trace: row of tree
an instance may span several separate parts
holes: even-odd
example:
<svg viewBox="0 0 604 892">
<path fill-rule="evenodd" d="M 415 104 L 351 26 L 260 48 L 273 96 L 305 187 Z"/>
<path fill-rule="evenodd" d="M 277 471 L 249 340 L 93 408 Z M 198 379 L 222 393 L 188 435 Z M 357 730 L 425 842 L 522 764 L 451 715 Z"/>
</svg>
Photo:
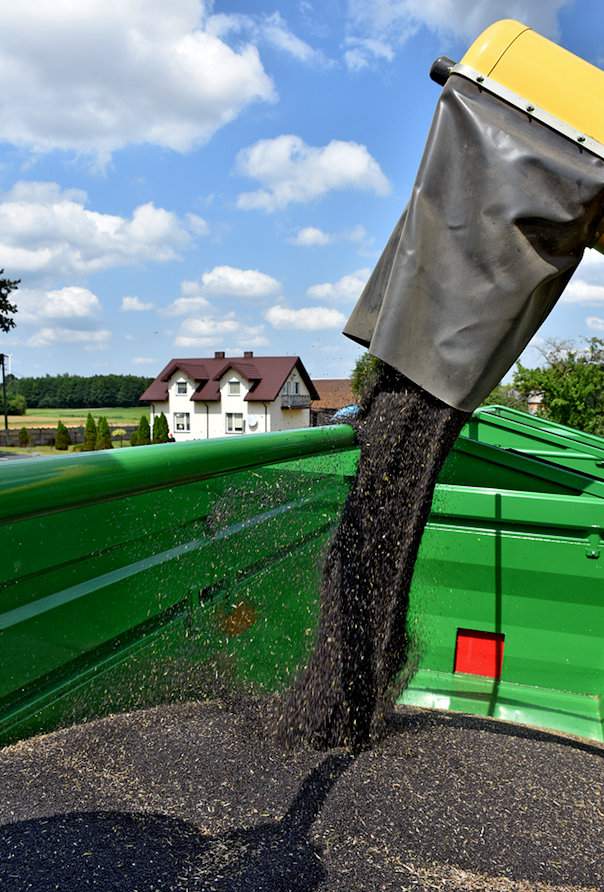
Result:
<svg viewBox="0 0 604 892">
<path fill-rule="evenodd" d="M 79 451 L 93 451 L 113 448 L 113 438 L 120 437 L 120 445 L 123 444 L 123 438 L 126 434 L 125 430 L 118 428 L 111 431 L 106 417 L 100 417 L 96 423 L 90 412 L 86 420 L 84 440 L 82 445 L 78 447 Z M 154 419 L 152 432 L 146 415 L 141 417 L 138 427 L 131 435 L 130 442 L 132 446 L 148 445 L 152 443 L 164 443 L 172 440 L 165 415 L 162 413 Z M 71 436 L 67 427 L 59 420 L 57 426 L 54 443 L 56 450 L 67 450 L 72 443 Z M 20 447 L 28 447 L 30 443 L 29 431 L 24 426 L 19 432 L 18 442 Z"/>
<path fill-rule="evenodd" d="M 49 408 L 126 407 L 139 405 L 139 397 L 154 379 L 144 376 L 115 374 L 86 376 L 64 374 L 18 378 L 12 375 L 7 377 L 7 384 L 9 403 L 17 398 L 25 401 L 24 408 Z M 24 414 L 21 412 L 11 412 L 11 414 Z"/>
</svg>

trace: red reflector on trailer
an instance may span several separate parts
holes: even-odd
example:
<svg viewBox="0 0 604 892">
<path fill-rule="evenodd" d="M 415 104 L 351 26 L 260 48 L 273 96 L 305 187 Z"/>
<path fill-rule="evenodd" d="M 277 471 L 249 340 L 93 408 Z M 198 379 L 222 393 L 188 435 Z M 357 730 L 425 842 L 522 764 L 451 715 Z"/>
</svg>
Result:
<svg viewBox="0 0 604 892">
<path fill-rule="evenodd" d="M 458 629 L 457 635 L 454 672 L 477 675 L 497 679 L 501 676 L 504 648 L 504 633 L 493 633 L 467 629 Z"/>
</svg>

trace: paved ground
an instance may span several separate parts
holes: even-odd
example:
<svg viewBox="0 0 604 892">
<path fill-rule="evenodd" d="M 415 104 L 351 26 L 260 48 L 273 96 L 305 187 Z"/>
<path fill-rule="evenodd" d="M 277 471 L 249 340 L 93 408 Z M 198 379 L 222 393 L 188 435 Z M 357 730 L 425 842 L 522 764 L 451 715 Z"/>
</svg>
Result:
<svg viewBox="0 0 604 892">
<path fill-rule="evenodd" d="M 2 892 L 94 890 L 135 892 L 228 892 L 385 892 L 389 890 L 478 890 L 486 892 L 555 892 L 604 889 L 604 847 L 603 748 L 547 734 L 465 717 L 408 710 L 400 712 L 383 744 L 355 757 L 341 751 L 284 753 L 264 739 L 254 713 L 234 713 L 220 704 L 185 704 L 113 717 L 23 742 L 0 751 L 0 888 Z"/>
</svg>

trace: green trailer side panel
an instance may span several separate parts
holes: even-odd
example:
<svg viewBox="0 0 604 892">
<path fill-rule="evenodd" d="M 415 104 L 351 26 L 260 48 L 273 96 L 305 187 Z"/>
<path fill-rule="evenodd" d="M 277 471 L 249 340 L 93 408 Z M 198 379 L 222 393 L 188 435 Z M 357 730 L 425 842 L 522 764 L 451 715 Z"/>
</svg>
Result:
<svg viewBox="0 0 604 892">
<path fill-rule="evenodd" d="M 477 410 L 463 429 L 462 434 L 473 441 L 489 444 L 542 460 L 604 480 L 604 440 L 594 435 L 572 429 L 537 416 L 500 406 L 488 406 Z"/>
<path fill-rule="evenodd" d="M 282 688 L 304 662 L 314 637 L 322 554 L 341 510 L 357 460 L 352 428 L 340 427 L 125 451 L 117 466 L 112 454 L 43 460 L 0 469 L 3 559 L 0 563 L 0 741 L 4 741 L 112 711 L 175 699 L 210 696 L 234 684 L 246 690 Z M 602 698 L 604 686 L 602 603 L 604 484 L 596 478 L 461 437 L 441 476 L 412 586 L 412 622 L 421 644 L 418 671 L 405 695 L 408 701 L 500 715 L 602 739 Z M 503 675 L 499 684 L 453 674 L 454 641 L 459 627 L 505 633 Z"/>
</svg>

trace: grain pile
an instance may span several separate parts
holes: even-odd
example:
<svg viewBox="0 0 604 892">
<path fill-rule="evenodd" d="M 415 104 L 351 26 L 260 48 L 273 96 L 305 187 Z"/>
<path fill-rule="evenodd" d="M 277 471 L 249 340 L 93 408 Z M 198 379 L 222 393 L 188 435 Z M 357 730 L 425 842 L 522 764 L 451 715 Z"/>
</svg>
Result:
<svg viewBox="0 0 604 892">
<path fill-rule="evenodd" d="M 354 749 L 368 745 L 380 735 L 397 693 L 397 679 L 411 652 L 406 625 L 409 589 L 422 533 L 429 514 L 436 478 L 467 416 L 436 399 L 385 364 L 380 364 L 375 381 L 362 406 L 358 429 L 361 455 L 357 474 L 326 558 L 321 589 L 321 611 L 315 647 L 307 667 L 286 697 L 278 725 L 279 736 L 289 744 L 306 742 L 320 749 L 347 745 Z"/>
<path fill-rule="evenodd" d="M 215 703 L 168 706 L 105 718 L 0 749 L 0 892 L 311 892 L 405 892 L 409 890 L 452 892 L 594 892 L 604 888 L 602 747 L 489 721 L 406 709 L 397 712 L 379 744 L 356 755 L 346 752 L 321 753 L 308 749 L 285 754 L 272 738 L 261 739 L 250 716 Z"/>
</svg>

